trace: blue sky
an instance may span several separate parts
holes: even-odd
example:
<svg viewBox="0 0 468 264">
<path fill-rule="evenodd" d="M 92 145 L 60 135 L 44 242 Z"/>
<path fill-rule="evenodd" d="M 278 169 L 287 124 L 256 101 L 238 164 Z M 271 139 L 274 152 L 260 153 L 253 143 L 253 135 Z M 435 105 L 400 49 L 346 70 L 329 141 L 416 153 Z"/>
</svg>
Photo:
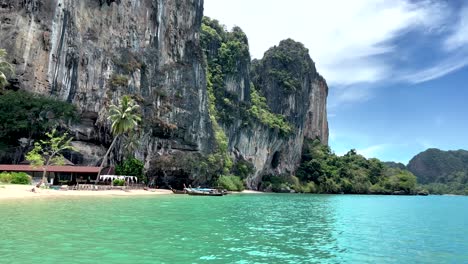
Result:
<svg viewBox="0 0 468 264">
<path fill-rule="evenodd" d="M 397 0 L 354 0 L 350 1 L 330 0 L 325 1 L 292 0 L 285 2 L 281 0 L 205 0 L 205 15 L 218 19 L 229 27 L 239 25 L 248 34 L 251 53 L 254 58 L 261 58 L 266 50 L 283 39 L 290 37 L 305 44 L 320 73 L 324 76 L 330 87 L 328 105 L 331 147 L 338 154 L 343 154 L 352 148 L 367 157 L 376 157 L 385 161 L 391 160 L 406 163 L 416 154 L 430 147 L 445 149 L 468 149 L 468 50 L 468 2 L 463 1 Z"/>
</svg>

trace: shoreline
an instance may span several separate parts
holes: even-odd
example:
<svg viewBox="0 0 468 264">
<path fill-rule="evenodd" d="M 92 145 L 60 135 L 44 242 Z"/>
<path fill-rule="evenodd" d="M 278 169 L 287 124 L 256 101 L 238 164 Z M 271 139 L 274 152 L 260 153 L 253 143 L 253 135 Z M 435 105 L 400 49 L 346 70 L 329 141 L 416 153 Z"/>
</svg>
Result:
<svg viewBox="0 0 468 264">
<path fill-rule="evenodd" d="M 36 188 L 36 192 L 31 192 L 31 189 L 35 187 L 32 185 L 0 185 L 0 200 L 15 199 L 44 198 L 42 197 L 97 197 L 95 196 L 104 197 L 110 197 L 114 196 L 125 197 L 141 196 L 162 195 L 169 195 L 173 194 L 171 190 L 160 189 L 138 190 L 130 190 L 126 191 L 120 190 L 108 190 L 96 191 L 74 190 L 65 190 L 67 191 L 48 189 L 44 189 Z"/>
<path fill-rule="evenodd" d="M 31 189 L 35 186 L 31 185 L 0 184 L 0 201 L 4 200 L 19 199 L 42 198 L 47 198 L 51 197 L 55 198 L 66 197 L 126 197 L 151 196 L 170 195 L 180 196 L 179 194 L 175 194 L 170 190 L 166 189 L 130 190 L 102 190 L 98 191 L 86 190 L 65 190 L 67 191 L 48 189 L 44 189 L 36 188 L 36 192 L 31 192 Z M 232 194 L 270 194 L 272 193 L 252 190 L 245 190 L 241 192 L 235 191 L 229 192 Z M 444 194 L 438 196 L 463 196 L 465 195 L 445 194 Z M 363 194 L 366 195 L 372 195 L 387 196 L 389 195 L 369 194 Z M 404 196 L 418 196 L 416 195 L 401 195 Z M 328 194 L 314 194 L 317 195 L 330 195 Z M 350 195 L 358 195 L 356 194 L 347 194 Z M 436 194 L 432 194 L 433 197 Z"/>
<path fill-rule="evenodd" d="M 102 190 L 98 191 L 86 190 L 68 190 L 64 191 L 60 190 L 46 189 L 35 188 L 37 192 L 31 192 L 31 189 L 36 186 L 30 185 L 22 185 L 6 184 L 4 185 L 0 184 L 0 200 L 17 199 L 21 199 L 59 197 L 127 197 L 148 196 L 171 195 L 176 195 L 171 190 L 163 189 L 134 190 L 125 191 L 123 190 Z M 245 190 L 241 192 L 232 192 L 232 194 L 264 194 L 264 192 L 249 190 Z"/>
</svg>

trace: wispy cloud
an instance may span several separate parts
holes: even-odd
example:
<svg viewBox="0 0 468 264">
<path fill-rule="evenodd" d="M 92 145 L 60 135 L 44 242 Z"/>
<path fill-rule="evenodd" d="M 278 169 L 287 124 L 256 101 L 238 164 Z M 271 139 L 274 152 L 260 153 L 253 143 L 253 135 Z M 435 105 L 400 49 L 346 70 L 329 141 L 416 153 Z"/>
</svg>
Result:
<svg viewBox="0 0 468 264">
<path fill-rule="evenodd" d="M 226 0 L 205 0 L 205 14 L 218 19 L 229 27 L 239 25 L 248 35 L 252 57 L 261 58 L 266 50 L 287 38 L 292 38 L 305 44 L 315 62 L 320 73 L 324 76 L 334 92 L 336 104 L 347 102 L 359 102 L 367 100 L 375 93 L 368 85 L 378 87 L 392 82 L 419 83 L 439 78 L 468 65 L 468 6 L 462 9 L 454 7 L 450 1 L 422 0 L 356 0 L 352 1 L 332 0 L 323 1 L 293 0 L 285 4 L 283 0 L 240 0 L 236 1 Z M 420 51 L 419 44 L 431 46 L 431 56 L 424 56 L 424 62 L 411 51 Z M 397 42 L 405 36 L 414 36 L 416 33 L 421 41 Z"/>
<path fill-rule="evenodd" d="M 468 42 L 468 7 L 464 7 L 461 11 L 459 15 L 459 20 L 455 27 L 451 30 L 453 31 L 451 35 L 445 40 L 444 44 L 444 48 L 448 51 L 452 51 L 465 46 Z"/>
<path fill-rule="evenodd" d="M 373 87 L 366 85 L 351 85 L 347 86 L 337 86 L 333 88 L 330 92 L 328 107 L 331 109 L 338 107 L 344 104 L 360 102 L 366 101 L 372 98 L 372 91 Z"/>
<path fill-rule="evenodd" d="M 413 70 L 413 72 L 407 73 L 401 73 L 399 79 L 413 84 L 425 82 L 439 78 L 455 71 L 464 67 L 468 65 L 468 50 L 466 51 L 460 52 L 440 62 L 438 62 L 434 65 L 427 68 L 422 69 L 418 70 Z"/>
<path fill-rule="evenodd" d="M 309 48 L 310 52 L 320 71 L 332 86 L 343 85 L 349 85 L 365 82 L 376 82 L 384 79 L 391 75 L 392 67 L 391 63 L 379 57 L 385 55 L 390 55 L 399 49 L 390 42 L 396 37 L 410 30 L 418 30 L 424 32 L 435 32 L 444 27 L 445 18 L 449 15 L 448 9 L 441 1 L 377 0 L 365 0 L 345 1 L 337 0 L 317 1 L 299 0 L 291 1 L 286 4 L 281 0 L 258 0 L 254 1 L 246 0 L 233 1 L 227 0 L 205 0 L 205 11 L 206 15 L 218 18 L 229 27 L 236 25 L 240 26 L 248 33 L 252 56 L 260 59 L 267 49 L 275 45 L 281 40 L 289 37 L 302 42 Z"/>
<path fill-rule="evenodd" d="M 468 65 L 468 7 L 463 7 L 458 14 L 453 14 L 458 18 L 455 24 L 447 31 L 449 31 L 439 48 L 440 52 L 443 54 L 442 59 L 432 62 L 432 65 L 418 69 L 414 69 L 408 72 L 401 74 L 400 80 L 409 82 L 410 83 L 421 83 L 436 79 L 458 70 Z"/>
</svg>

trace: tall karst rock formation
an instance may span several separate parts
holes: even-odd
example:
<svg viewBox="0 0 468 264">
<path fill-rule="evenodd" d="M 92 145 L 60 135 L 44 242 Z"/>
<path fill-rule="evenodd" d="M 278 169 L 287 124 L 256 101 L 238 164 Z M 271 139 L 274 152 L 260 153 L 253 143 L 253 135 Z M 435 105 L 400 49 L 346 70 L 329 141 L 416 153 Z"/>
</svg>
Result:
<svg viewBox="0 0 468 264">
<path fill-rule="evenodd" d="M 264 174 L 293 174 L 299 164 L 304 138 L 319 138 L 324 144 L 329 140 L 326 113 L 326 101 L 328 90 L 325 80 L 318 74 L 307 50 L 299 43 L 287 39 L 266 52 L 262 60 L 251 62 L 246 37 L 238 27 L 232 33 L 217 27 L 208 19 L 203 23 L 203 0 L 10 0 L 0 0 L 0 48 L 5 48 L 9 53 L 7 59 L 16 67 L 16 74 L 11 83 L 18 88 L 45 95 L 53 96 L 76 105 L 81 115 L 80 123 L 69 127 L 75 138 L 81 163 L 96 164 L 111 141 L 105 107 L 125 94 L 131 94 L 141 106 L 144 121 L 139 148 L 135 153 L 138 158 L 143 159 L 149 176 L 157 176 L 164 184 L 185 177 L 200 183 L 212 180 L 205 177 L 201 164 L 220 148 L 214 123 L 217 122 L 227 137 L 227 153 L 234 161 L 248 164 L 253 169 L 245 176 L 248 187 L 255 189 Z M 122 151 L 120 145 L 112 155 L 112 160 L 120 160 Z M 209 112 L 211 104 L 215 104 L 216 116 Z M 210 104 L 210 90 L 214 95 Z M 219 70 L 211 68 L 219 64 Z M 243 45 L 237 46 L 236 41 Z"/>
</svg>

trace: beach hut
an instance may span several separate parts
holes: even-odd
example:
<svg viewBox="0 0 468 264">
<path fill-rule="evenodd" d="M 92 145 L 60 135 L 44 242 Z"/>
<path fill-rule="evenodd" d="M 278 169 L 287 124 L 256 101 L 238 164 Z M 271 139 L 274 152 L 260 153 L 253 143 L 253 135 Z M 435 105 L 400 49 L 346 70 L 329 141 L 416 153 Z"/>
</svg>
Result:
<svg viewBox="0 0 468 264">
<path fill-rule="evenodd" d="M 61 184 L 73 185 L 77 183 L 95 183 L 100 167 L 82 166 L 66 165 L 62 166 L 50 165 L 46 167 L 48 181 L 51 182 L 51 179 L 57 179 L 54 181 L 60 181 L 52 183 L 55 185 L 63 185 Z M 28 164 L 8 165 L 10 164 L 0 164 L 0 172 L 24 172 L 29 174 L 33 178 L 33 182 L 39 182 L 42 178 L 42 174 L 44 170 L 43 166 L 38 167 L 34 167 Z"/>
</svg>

